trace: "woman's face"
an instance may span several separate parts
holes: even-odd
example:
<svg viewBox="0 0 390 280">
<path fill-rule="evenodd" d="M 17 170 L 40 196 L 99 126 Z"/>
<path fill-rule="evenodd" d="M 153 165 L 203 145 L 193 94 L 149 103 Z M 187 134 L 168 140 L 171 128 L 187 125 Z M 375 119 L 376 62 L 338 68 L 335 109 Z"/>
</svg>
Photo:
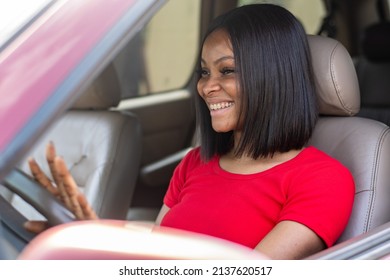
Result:
<svg viewBox="0 0 390 280">
<path fill-rule="evenodd" d="M 198 92 L 208 106 L 210 112 L 213 129 L 217 132 L 228 132 L 237 129 L 240 112 L 240 95 L 238 91 L 238 78 L 235 71 L 235 62 L 232 48 L 229 37 L 224 30 L 216 30 L 207 37 L 202 48 L 201 61 L 201 77 L 198 82 L 197 87 Z"/>
</svg>

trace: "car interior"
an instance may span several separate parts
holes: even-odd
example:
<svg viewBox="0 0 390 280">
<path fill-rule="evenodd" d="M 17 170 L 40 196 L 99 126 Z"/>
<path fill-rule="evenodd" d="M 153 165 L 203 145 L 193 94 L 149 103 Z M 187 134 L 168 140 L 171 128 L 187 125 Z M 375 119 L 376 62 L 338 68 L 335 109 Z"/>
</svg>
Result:
<svg viewBox="0 0 390 280">
<path fill-rule="evenodd" d="M 196 129 L 193 99 L 196 81 L 193 74 L 201 37 L 212 18 L 238 5 L 267 2 L 286 6 L 294 13 L 297 6 L 303 14 L 307 14 L 303 1 L 192 0 L 188 1 L 170 0 L 156 15 L 122 50 L 69 110 L 51 126 L 17 168 L 28 174 L 27 157 L 33 156 L 49 176 L 44 150 L 47 143 L 53 141 L 59 155 L 63 156 L 78 185 L 101 218 L 134 221 L 154 221 L 162 205 L 162 201 L 174 169 L 187 152 L 196 145 Z M 348 226 L 337 243 L 348 241 L 390 223 L 390 128 L 390 99 L 387 95 L 390 87 L 390 0 L 309 0 L 311 6 L 316 1 L 319 8 L 307 19 L 302 14 L 302 20 L 307 31 L 312 55 L 320 108 L 320 117 L 312 138 L 308 144 L 321 149 L 347 166 L 354 176 L 356 189 L 353 211 Z M 23 216 L 13 213 L 3 215 L 2 220 L 15 220 L 15 222 L 2 221 L 3 229 L 8 234 L 19 234 L 22 241 L 4 245 L 14 257 L 34 236 L 24 232 L 20 225 L 25 219 L 48 218 L 44 213 L 37 213 L 29 204 L 40 203 L 28 201 L 15 187 L 11 176 L 3 182 L 4 188 L 0 188 L 0 199 L 5 200 Z M 45 211 L 53 212 L 57 205 L 44 206 Z M 180 27 L 176 22 L 186 20 Z"/>
<path fill-rule="evenodd" d="M 128 112 L 111 111 L 107 109 L 118 105 L 120 98 L 120 89 L 113 65 L 105 69 L 95 81 L 56 124 L 43 136 L 39 142 L 30 152 L 29 157 L 35 158 L 46 174 L 51 174 L 46 160 L 45 153 L 46 144 L 52 141 L 55 145 L 57 152 L 69 164 L 69 168 L 77 184 L 86 196 L 98 215 L 103 218 L 124 219 L 126 215 L 135 186 L 135 179 L 138 173 L 141 153 L 141 129 L 138 119 L 132 114 Z M 20 169 L 29 174 L 27 159 L 23 159 Z M 37 219 L 33 213 L 23 212 L 24 215 L 30 219 Z M 8 200 L 13 200 L 14 205 L 23 202 L 9 196 Z"/>
</svg>

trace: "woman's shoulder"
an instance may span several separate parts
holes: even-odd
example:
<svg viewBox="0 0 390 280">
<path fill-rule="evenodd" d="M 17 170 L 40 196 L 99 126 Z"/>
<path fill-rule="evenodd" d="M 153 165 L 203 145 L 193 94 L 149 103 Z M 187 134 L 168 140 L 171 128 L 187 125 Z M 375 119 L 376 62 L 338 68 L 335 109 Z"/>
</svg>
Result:
<svg viewBox="0 0 390 280">
<path fill-rule="evenodd" d="M 191 174 L 202 172 L 200 171 L 210 169 L 211 164 L 213 164 L 214 160 L 207 162 L 203 160 L 202 159 L 200 147 L 195 147 L 193 148 L 188 150 L 178 165 L 175 170 L 175 175 L 179 175 L 184 178 L 185 178 Z"/>
<path fill-rule="evenodd" d="M 207 160 L 202 156 L 201 147 L 199 146 L 195 146 L 197 147 L 194 147 L 188 151 L 183 159 L 183 160 L 190 161 L 195 163 L 204 165 L 212 162 L 216 160 L 218 160 L 219 156 L 215 155 L 209 160 Z"/>
<path fill-rule="evenodd" d="M 201 154 L 200 147 L 195 147 L 193 148 L 188 150 L 187 152 L 181 161 L 180 165 L 188 167 L 193 168 L 196 166 L 199 166 L 205 163 L 202 160 Z"/>
<path fill-rule="evenodd" d="M 296 193 L 303 193 L 319 195 L 324 199 L 334 200 L 335 194 L 337 194 L 338 200 L 351 202 L 353 199 L 355 191 L 355 185 L 353 176 L 349 169 L 339 161 L 326 153 L 315 147 L 307 147 L 302 151 L 300 160 L 296 162 L 294 169 L 290 170 L 290 173 L 293 184 L 289 184 L 289 190 Z"/>
<path fill-rule="evenodd" d="M 185 155 L 183 159 L 184 160 L 188 161 L 195 162 L 201 161 L 201 158 L 200 147 L 196 147 L 189 149 Z"/>
<path fill-rule="evenodd" d="M 341 162 L 337 159 L 331 156 L 325 152 L 313 146 L 308 146 L 310 147 L 305 148 L 301 154 L 300 161 L 296 164 L 303 166 L 306 171 L 310 170 L 310 172 L 317 175 L 321 173 L 325 176 L 331 177 L 336 175 L 340 175 L 345 178 L 352 178 L 352 175 L 349 169 Z"/>
<path fill-rule="evenodd" d="M 343 166 L 343 165 L 340 161 L 314 146 L 309 146 L 304 149 L 302 153 L 302 157 L 301 157 L 303 161 L 309 161 L 312 163 L 317 163 L 315 162 L 322 163 L 327 163 L 333 165 L 339 165 Z"/>
</svg>

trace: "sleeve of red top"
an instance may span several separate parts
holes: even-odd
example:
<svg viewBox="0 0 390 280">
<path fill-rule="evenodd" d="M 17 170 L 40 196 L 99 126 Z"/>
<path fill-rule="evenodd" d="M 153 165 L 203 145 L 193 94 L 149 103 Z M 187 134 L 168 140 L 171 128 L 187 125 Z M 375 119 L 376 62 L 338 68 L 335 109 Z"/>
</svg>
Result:
<svg viewBox="0 0 390 280">
<path fill-rule="evenodd" d="M 188 153 L 186 155 L 178 165 L 175 169 L 168 188 L 163 200 L 164 204 L 171 208 L 178 203 L 179 196 L 182 188 L 186 180 L 187 173 L 191 165 L 193 165 L 196 160 L 200 158 L 200 152 L 199 148 L 195 148 Z"/>
<path fill-rule="evenodd" d="M 290 220 L 298 222 L 308 227 L 321 237 L 327 246 L 333 245 L 346 227 L 350 216 L 354 197 L 354 184 L 352 176 L 346 168 L 340 164 L 330 164 L 326 163 L 325 166 L 318 166 L 318 168 L 312 169 L 301 176 L 298 176 L 300 182 L 292 184 L 289 190 L 289 196 L 280 216 L 279 221 L 286 220 Z"/>
</svg>

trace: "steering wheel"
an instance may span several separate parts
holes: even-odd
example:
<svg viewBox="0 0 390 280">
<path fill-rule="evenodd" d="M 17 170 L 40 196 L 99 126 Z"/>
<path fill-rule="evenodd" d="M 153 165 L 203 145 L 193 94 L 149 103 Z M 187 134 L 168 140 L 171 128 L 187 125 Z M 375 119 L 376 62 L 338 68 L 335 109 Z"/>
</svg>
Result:
<svg viewBox="0 0 390 280">
<path fill-rule="evenodd" d="M 56 226 L 45 231 L 34 239 L 35 235 L 24 229 L 23 224 L 26 220 L 17 210 L 0 195 L 0 259 L 103 259 L 188 259 L 192 258 L 241 259 L 268 259 L 266 256 L 237 244 L 211 237 L 175 229 L 156 226 L 152 223 L 111 220 L 85 221 L 79 221 L 75 223 L 65 224 L 75 220 L 73 214 L 57 199 L 27 174 L 19 170 L 13 170 L 2 182 L 6 188 L 18 195 L 43 215 L 51 226 Z M 94 232 L 94 239 L 85 240 L 85 232 Z M 182 245 L 172 252 L 171 248 L 178 244 Z M 118 248 L 117 244 L 123 244 Z M 9 248 L 10 243 L 13 248 Z"/>
<path fill-rule="evenodd" d="M 48 225 L 53 226 L 70 222 L 75 220 L 73 215 L 61 202 L 45 189 L 36 182 L 32 177 L 20 170 L 14 169 L 4 180 L 1 184 L 15 194 L 19 195 L 24 200 L 28 203 L 47 219 Z M 0 221 L 2 228 L 0 232 L 0 238 L 9 242 L 16 250 L 20 251 L 37 235 L 26 230 L 22 225 L 28 220 L 6 200 L 0 194 Z"/>
</svg>

